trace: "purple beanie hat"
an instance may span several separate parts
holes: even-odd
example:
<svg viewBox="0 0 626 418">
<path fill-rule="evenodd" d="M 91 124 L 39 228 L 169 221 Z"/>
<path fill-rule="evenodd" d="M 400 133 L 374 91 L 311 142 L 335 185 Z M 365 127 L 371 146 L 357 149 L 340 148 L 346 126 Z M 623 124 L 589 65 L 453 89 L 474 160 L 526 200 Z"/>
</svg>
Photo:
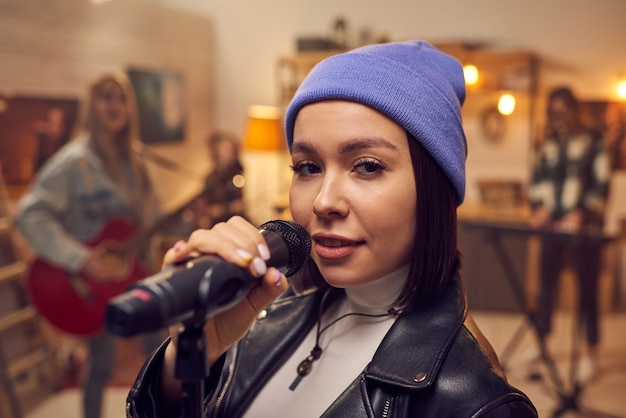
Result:
<svg viewBox="0 0 626 418">
<path fill-rule="evenodd" d="M 454 57 L 443 53 L 424 41 L 401 42 L 370 45 L 327 58 L 314 67 L 299 87 L 287 109 L 285 117 L 287 143 L 290 149 L 293 142 L 294 123 L 299 110 L 308 104 L 326 100 L 346 100 L 361 103 L 377 110 L 395 121 L 415 137 L 431 155 L 447 175 L 456 191 L 459 205 L 463 202 L 465 191 L 465 161 L 467 153 L 467 145 L 462 125 L 461 108 L 465 98 L 465 84 L 462 66 Z"/>
</svg>

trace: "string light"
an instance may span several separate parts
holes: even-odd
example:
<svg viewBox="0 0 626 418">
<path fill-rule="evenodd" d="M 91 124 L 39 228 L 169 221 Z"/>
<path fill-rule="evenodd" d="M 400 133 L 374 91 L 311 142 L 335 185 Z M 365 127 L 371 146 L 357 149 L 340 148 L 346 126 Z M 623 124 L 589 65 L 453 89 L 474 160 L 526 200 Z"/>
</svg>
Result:
<svg viewBox="0 0 626 418">
<path fill-rule="evenodd" d="M 625 77 L 621 77 L 617 84 L 616 90 L 618 98 L 622 100 L 626 100 L 626 79 Z"/>
<path fill-rule="evenodd" d="M 469 85 L 473 85 L 477 83 L 479 76 L 479 74 L 478 70 L 476 66 L 472 64 L 466 64 L 463 68 L 465 83 Z"/>
<path fill-rule="evenodd" d="M 499 98 L 497 107 L 499 112 L 504 115 L 508 115 L 512 114 L 515 109 L 516 102 L 515 96 L 509 93 L 503 93 Z"/>
</svg>

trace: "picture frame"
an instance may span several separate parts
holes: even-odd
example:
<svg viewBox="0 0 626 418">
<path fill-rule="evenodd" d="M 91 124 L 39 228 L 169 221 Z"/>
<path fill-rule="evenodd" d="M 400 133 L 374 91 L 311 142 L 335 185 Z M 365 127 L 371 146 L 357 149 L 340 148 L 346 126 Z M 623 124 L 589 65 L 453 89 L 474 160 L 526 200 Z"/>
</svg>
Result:
<svg viewBox="0 0 626 418">
<path fill-rule="evenodd" d="M 183 141 L 185 137 L 186 126 L 185 87 L 183 75 L 177 71 L 150 69 L 128 68 L 127 74 L 135 93 L 138 111 L 141 141 L 148 144 L 157 144 Z"/>
<path fill-rule="evenodd" d="M 23 96 L 17 96 L 3 97 L 0 115 L 0 164 L 5 182 L 10 192 L 14 186 L 23 186 L 29 183 L 39 168 L 59 149 L 71 139 L 75 132 L 78 116 L 80 103 L 79 98 Z"/>
</svg>

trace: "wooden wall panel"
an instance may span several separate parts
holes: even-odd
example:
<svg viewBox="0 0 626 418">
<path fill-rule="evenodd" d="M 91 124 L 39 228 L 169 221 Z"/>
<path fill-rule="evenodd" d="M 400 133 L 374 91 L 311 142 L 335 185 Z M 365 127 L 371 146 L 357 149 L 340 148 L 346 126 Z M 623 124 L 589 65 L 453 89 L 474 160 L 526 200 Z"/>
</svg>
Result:
<svg viewBox="0 0 626 418">
<path fill-rule="evenodd" d="M 116 0 L 96 6 L 88 0 L 0 0 L 0 99 L 13 96 L 60 97 L 83 98 L 89 82 L 103 72 L 133 68 L 179 71 L 185 78 L 186 138 L 180 143 L 152 145 L 152 150 L 159 155 L 184 164 L 198 174 L 198 181 L 208 167 L 205 149 L 205 138 L 214 127 L 214 88 L 213 83 L 214 65 L 212 59 L 214 47 L 213 28 L 209 19 L 168 9 L 145 0 Z M 200 182 L 158 167 L 151 167 L 159 191 L 166 200 L 166 206 L 176 206 L 178 197 L 183 200 L 199 186 Z"/>
</svg>

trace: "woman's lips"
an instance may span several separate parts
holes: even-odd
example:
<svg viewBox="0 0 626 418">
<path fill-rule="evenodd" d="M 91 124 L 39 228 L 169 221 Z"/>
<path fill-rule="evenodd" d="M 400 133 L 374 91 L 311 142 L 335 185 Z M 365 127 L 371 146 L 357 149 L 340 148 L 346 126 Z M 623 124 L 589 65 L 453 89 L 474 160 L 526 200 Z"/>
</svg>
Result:
<svg viewBox="0 0 626 418">
<path fill-rule="evenodd" d="M 333 238 L 316 237 L 313 241 L 314 250 L 317 256 L 326 259 L 338 259 L 346 257 L 354 253 L 358 247 L 362 242 Z"/>
</svg>

